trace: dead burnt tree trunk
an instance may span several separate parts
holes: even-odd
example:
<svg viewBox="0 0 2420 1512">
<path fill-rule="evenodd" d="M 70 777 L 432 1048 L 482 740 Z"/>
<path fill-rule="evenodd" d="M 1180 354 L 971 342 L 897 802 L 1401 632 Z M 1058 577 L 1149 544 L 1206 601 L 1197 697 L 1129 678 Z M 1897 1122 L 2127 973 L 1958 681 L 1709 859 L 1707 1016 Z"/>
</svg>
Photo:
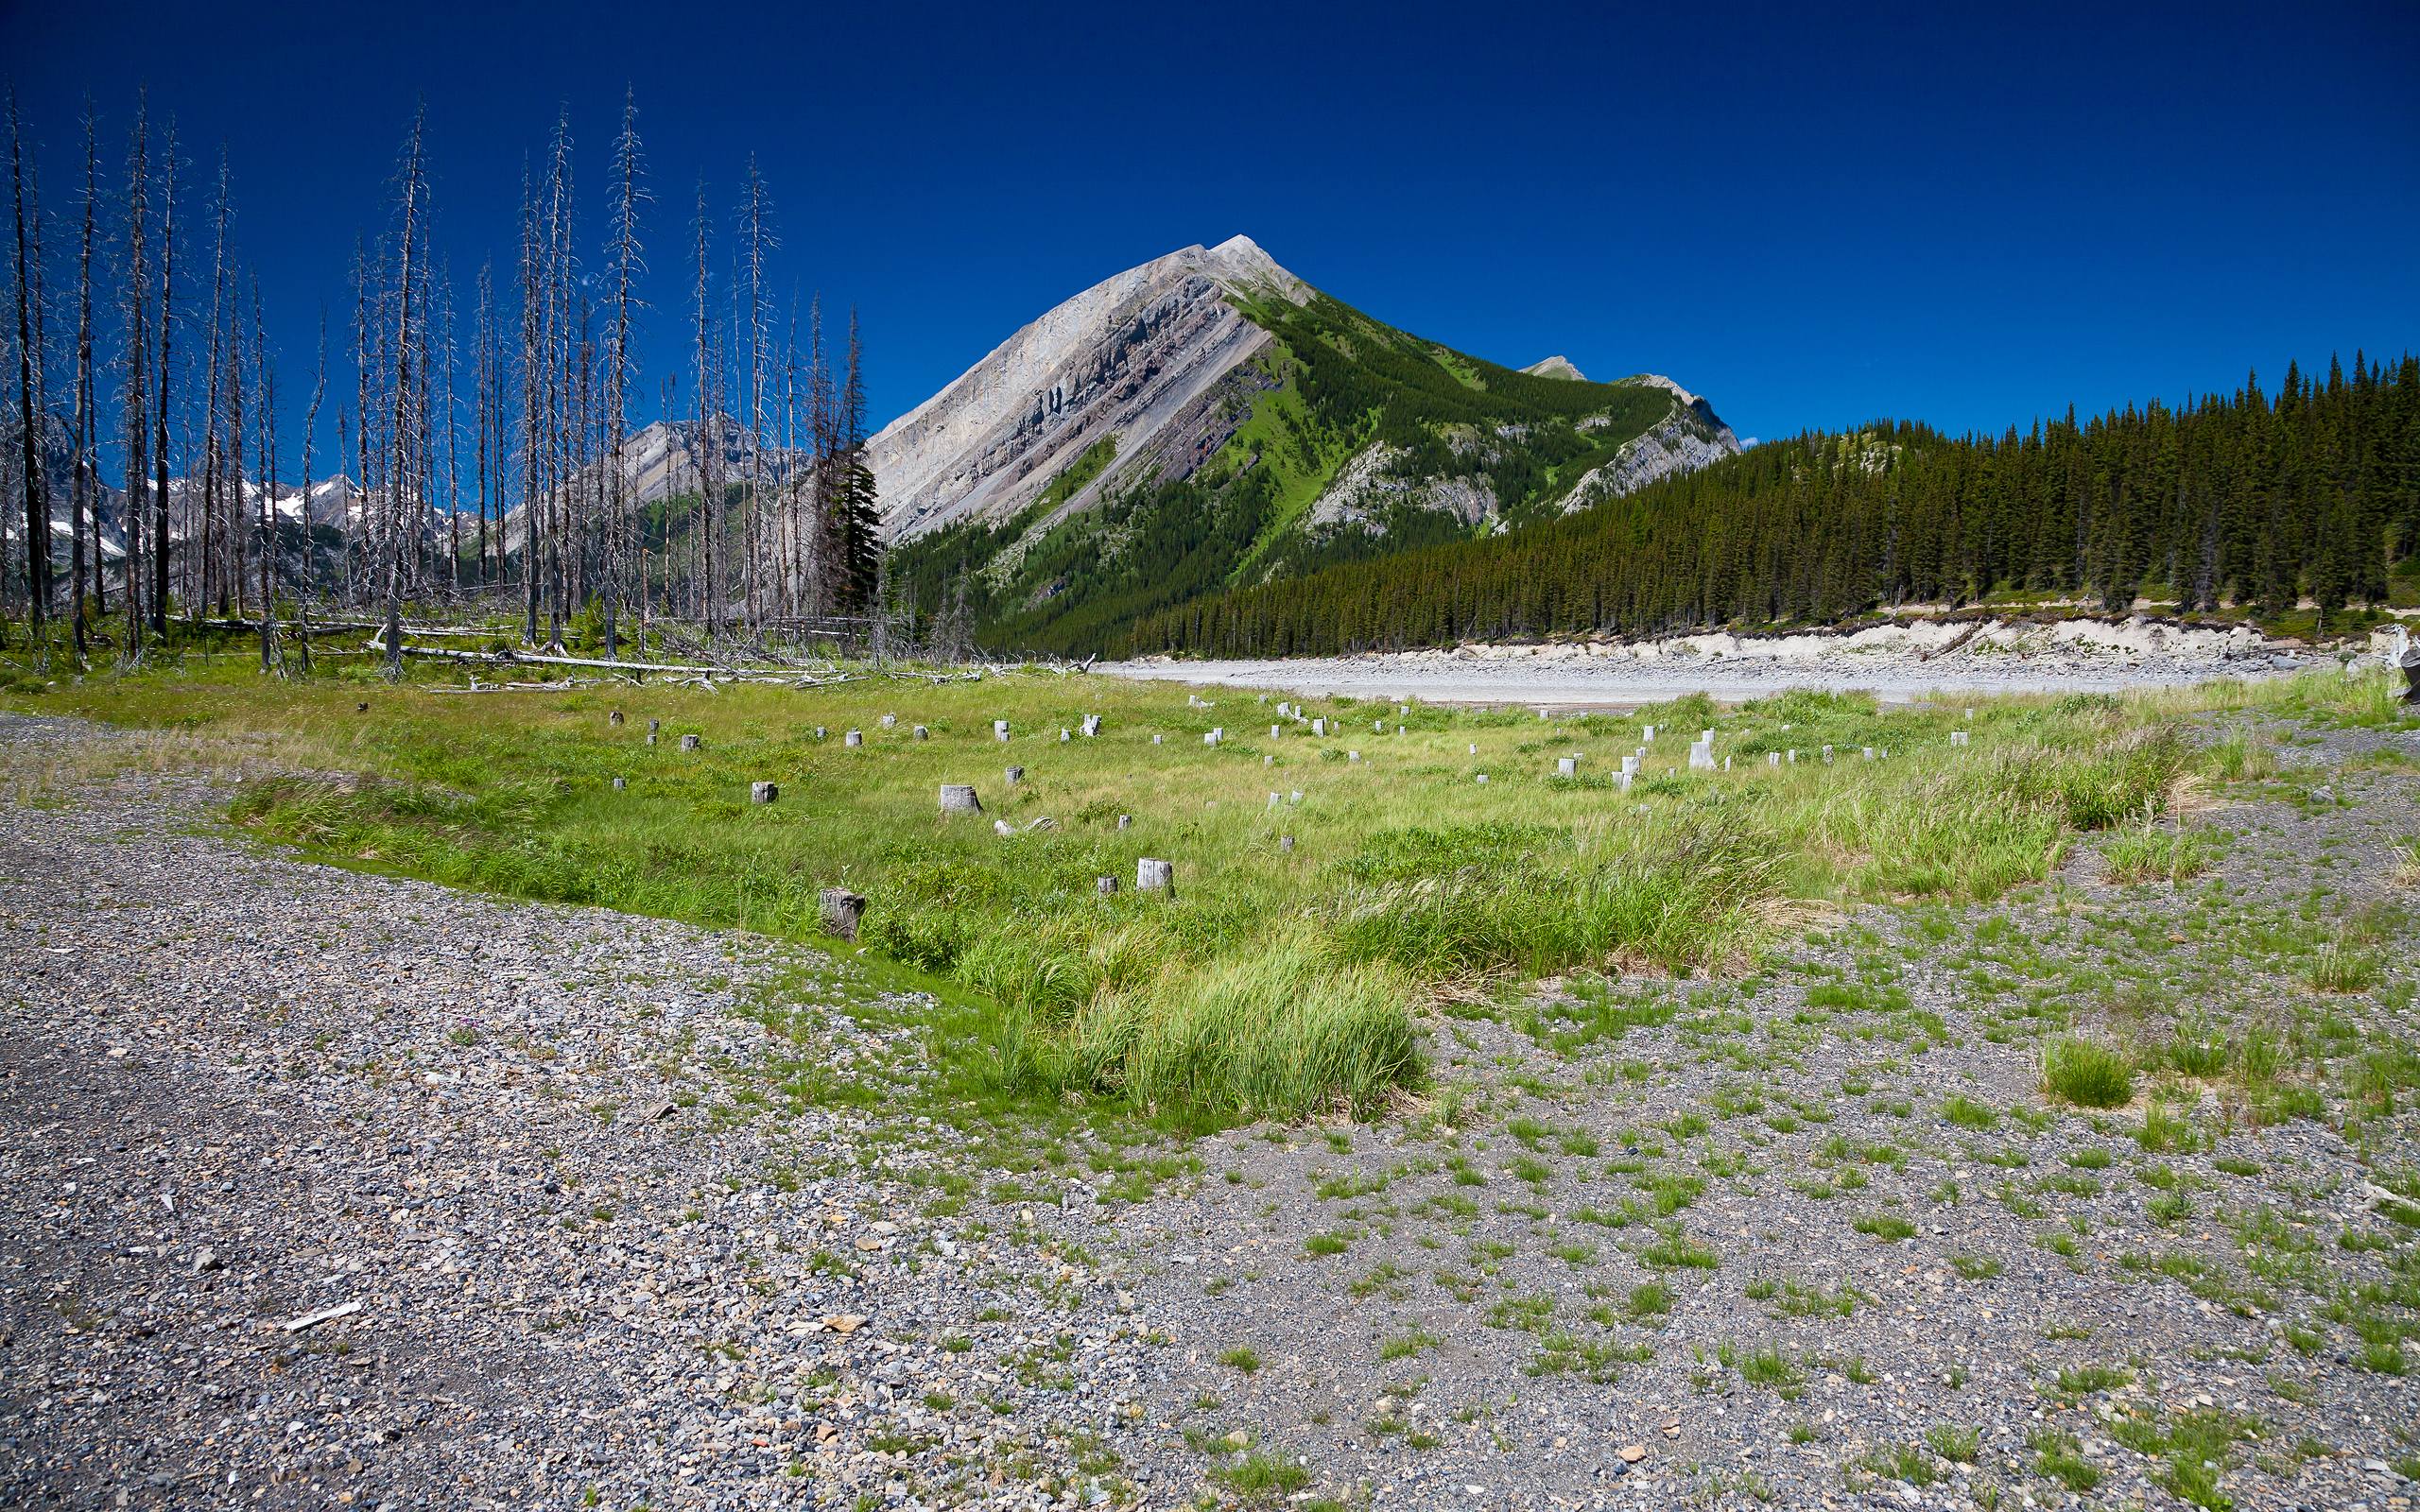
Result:
<svg viewBox="0 0 2420 1512">
<path fill-rule="evenodd" d="M 168 426 L 174 306 L 175 199 L 177 138 L 172 119 L 163 145 L 160 283 L 158 302 L 157 402 L 152 411 L 154 490 L 151 500 L 151 532 L 150 590 L 147 610 L 154 634 L 166 639 L 171 556 L 168 526 L 169 460 Z"/>
<path fill-rule="evenodd" d="M 416 115 L 407 139 L 402 171 L 402 222 L 398 256 L 396 337 L 391 445 L 399 454 L 406 435 L 412 381 L 412 332 L 415 260 L 423 188 L 424 113 Z M 389 468 L 389 507 L 386 546 L 384 610 L 387 678 L 391 681 L 402 678 L 401 614 L 406 509 L 405 468 L 397 464 Z"/>
<path fill-rule="evenodd" d="M 29 234 L 29 213 L 22 127 L 16 96 L 12 89 L 9 106 L 11 172 L 15 216 L 17 342 L 19 351 L 19 420 L 22 442 L 23 490 L 26 518 L 26 541 L 28 633 L 38 661 L 43 654 L 47 600 L 50 590 L 49 502 L 34 427 L 40 409 L 41 341 L 37 332 L 38 269 L 38 233 Z"/>
</svg>

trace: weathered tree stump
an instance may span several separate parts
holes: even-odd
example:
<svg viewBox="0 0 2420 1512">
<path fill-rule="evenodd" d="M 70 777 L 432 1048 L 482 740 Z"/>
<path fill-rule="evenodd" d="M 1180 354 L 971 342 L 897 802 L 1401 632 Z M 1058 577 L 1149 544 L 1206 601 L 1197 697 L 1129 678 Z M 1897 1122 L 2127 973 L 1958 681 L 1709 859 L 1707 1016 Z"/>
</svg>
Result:
<svg viewBox="0 0 2420 1512">
<path fill-rule="evenodd" d="M 857 938 L 859 923 L 867 902 L 865 898 L 842 887 L 827 887 L 821 892 L 821 918 L 824 933 L 838 939 L 854 941 Z"/>
<path fill-rule="evenodd" d="M 1165 891 L 1173 894 L 1173 864 L 1167 861 L 1150 858 L 1137 858 L 1136 887 L 1138 891 Z"/>
<path fill-rule="evenodd" d="M 657 718 L 650 718 L 648 722 L 648 732 L 651 737 L 661 733 L 661 720 Z"/>
<path fill-rule="evenodd" d="M 940 810 L 944 815 L 956 813 L 981 813 L 982 809 L 975 787 L 970 784 L 944 784 L 940 785 Z"/>
<path fill-rule="evenodd" d="M 894 729 L 897 722 L 897 716 L 893 713 L 887 713 L 879 717 L 878 727 L 885 730 Z"/>
<path fill-rule="evenodd" d="M 1011 765 L 1004 768 L 1004 777 L 1007 784 L 1012 786 L 1021 782 L 1025 774 L 1025 768 L 1020 765 Z"/>
<path fill-rule="evenodd" d="M 1567 777 L 1576 776 L 1577 761 L 1569 756 L 1557 759 L 1557 767 L 1558 775 Z"/>
<path fill-rule="evenodd" d="M 1017 832 L 1014 827 L 1004 820 L 996 819 L 993 822 L 995 833 L 1002 837 L 1013 837 Z"/>
<path fill-rule="evenodd" d="M 1279 847 L 1281 853 L 1290 853 L 1294 848 L 1295 841 L 1293 835 L 1288 834 L 1280 836 Z"/>
<path fill-rule="evenodd" d="M 621 791 L 626 789 L 627 783 L 626 779 L 621 777 L 615 777 L 611 780 L 612 790 Z"/>
<path fill-rule="evenodd" d="M 612 727 L 618 728 L 624 726 L 626 721 L 624 713 L 619 710 L 610 711 L 609 717 L 609 722 Z"/>
<path fill-rule="evenodd" d="M 1115 829 L 1122 831 L 1129 829 L 1132 823 L 1132 816 L 1121 814 L 1117 818 Z"/>
<path fill-rule="evenodd" d="M 769 781 L 759 781 L 751 782 L 750 798 L 752 804 L 762 805 L 771 804 L 778 799 L 778 787 L 776 783 Z"/>
<path fill-rule="evenodd" d="M 1118 890 L 1117 879 L 1113 875 L 1101 875 L 1097 878 L 1096 885 L 1098 893 L 1102 896 L 1115 896 Z"/>
<path fill-rule="evenodd" d="M 925 726 L 920 724 L 913 727 L 912 733 L 912 739 L 919 741 L 924 741 L 929 739 L 929 730 Z"/>
<path fill-rule="evenodd" d="M 701 736 L 695 734 L 683 734 L 680 739 L 680 747 L 684 751 L 695 751 L 700 748 L 701 743 Z"/>
<path fill-rule="evenodd" d="M 994 720 L 993 729 L 995 740 L 1005 743 L 1011 739 L 1009 722 L 1004 719 Z"/>
<path fill-rule="evenodd" d="M 861 730 L 853 729 L 844 732 L 844 747 L 862 747 L 863 743 L 863 735 Z"/>
</svg>

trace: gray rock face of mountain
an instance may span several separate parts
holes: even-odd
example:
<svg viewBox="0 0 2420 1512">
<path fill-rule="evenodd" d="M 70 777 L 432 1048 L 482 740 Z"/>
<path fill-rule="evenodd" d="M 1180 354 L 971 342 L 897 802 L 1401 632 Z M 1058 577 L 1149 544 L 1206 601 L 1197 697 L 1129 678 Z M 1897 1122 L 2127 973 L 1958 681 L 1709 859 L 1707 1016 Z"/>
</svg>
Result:
<svg viewBox="0 0 2420 1512">
<path fill-rule="evenodd" d="M 1703 399 L 1659 374 L 1641 374 L 1635 381 L 1665 388 L 1675 398 L 1673 416 L 1628 443 L 1614 459 L 1583 475 L 1567 497 L 1566 512 L 1627 494 L 1661 479 L 1702 468 L 1743 450 L 1735 435 Z"/>
<path fill-rule="evenodd" d="M 1250 387 L 1246 369 L 1272 338 L 1236 309 L 1232 299 L 1307 301 L 1310 290 L 1245 236 L 1211 248 L 1190 247 L 1105 280 L 1025 326 L 951 385 L 873 437 L 869 449 L 888 531 L 901 541 L 963 519 L 1007 520 L 1034 503 L 1054 479 L 1098 441 L 1115 434 L 1117 453 L 1109 467 L 1065 502 L 1062 512 L 1082 508 L 1142 469 L 1205 455 L 1224 442 L 1222 381 Z"/>
<path fill-rule="evenodd" d="M 1557 353 L 1519 369 L 1525 373 L 1537 376 L 1554 377 L 1585 382 L 1585 375 L 1566 357 Z"/>
</svg>

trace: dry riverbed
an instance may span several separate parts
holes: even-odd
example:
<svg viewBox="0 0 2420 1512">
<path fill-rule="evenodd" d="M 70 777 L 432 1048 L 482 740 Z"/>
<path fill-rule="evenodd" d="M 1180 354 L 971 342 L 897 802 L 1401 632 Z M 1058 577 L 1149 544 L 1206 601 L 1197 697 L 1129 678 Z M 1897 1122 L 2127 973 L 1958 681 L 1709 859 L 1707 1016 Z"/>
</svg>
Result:
<svg viewBox="0 0 2420 1512">
<path fill-rule="evenodd" d="M 1386 1508 L 1722 1505 L 2409 1507 L 2420 1468 L 2420 1246 L 2411 917 L 2420 741 L 2409 733 L 2277 731 L 2282 770 L 2192 818 L 2210 839 L 2202 876 L 2120 886 L 2096 839 L 2048 886 L 1980 910 L 1867 910 L 1739 979 L 1585 982 L 1433 1020 L 1434 1087 L 1378 1125 L 1246 1128 L 1187 1144 L 957 1135 L 894 1094 L 916 1005 L 814 952 L 597 911 L 519 904 L 264 854 L 208 827 L 228 793 L 192 777 L 120 772 L 76 794 L 0 810 L 0 1505 L 926 1507 L 1326 1503 Z M 2177 1053 L 2106 1112 L 2046 1102 L 2037 1059 L 2045 1022 Z M 67 721 L 0 718 L 10 767 L 105 771 L 113 733 Z"/>
<path fill-rule="evenodd" d="M 1309 696 L 1410 700 L 1466 706 L 1536 706 L 1563 710 L 1623 710 L 1701 692 L 1723 702 L 1742 702 L 1799 689 L 1870 693 L 1886 702 L 2010 694 L 2114 692 L 2131 688 L 2187 685 L 2215 678 L 2276 676 L 2334 664 L 2335 656 L 2267 640 L 2250 627 L 2224 629 L 2168 626 L 2137 619 L 2116 623 L 2079 620 L 2051 625 L 2008 622 L 1887 625 L 1847 635 L 1821 632 L 1759 638 L 1713 633 L 1651 641 L 1468 646 L 1347 657 L 1232 661 L 1148 658 L 1095 669 L 1119 677 L 1286 690 Z"/>
</svg>

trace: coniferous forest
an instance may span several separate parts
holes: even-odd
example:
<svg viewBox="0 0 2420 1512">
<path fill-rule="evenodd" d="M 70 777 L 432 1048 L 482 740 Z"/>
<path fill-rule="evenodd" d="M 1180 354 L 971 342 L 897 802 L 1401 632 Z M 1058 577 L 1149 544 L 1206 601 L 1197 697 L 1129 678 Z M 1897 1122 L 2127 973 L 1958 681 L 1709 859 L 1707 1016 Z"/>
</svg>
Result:
<svg viewBox="0 0 2420 1512">
<path fill-rule="evenodd" d="M 1997 437 L 1947 438 L 1918 423 L 1880 421 L 1849 434 L 1803 434 L 1545 524 L 1368 559 L 1205 597 L 1139 620 L 1124 650 L 1239 656 L 1322 655 L 1559 633 L 1659 634 L 1714 627 L 1831 623 L 1895 606 L 2034 599 L 2124 612 L 2145 598 L 2185 612 L 2234 610 L 2276 622 L 2310 610 L 2323 631 L 2346 610 L 2410 597 L 2420 585 L 2420 360 L 2407 354 L 2392 365 L 2332 362 L 2324 380 L 2290 366 L 2273 395 L 2254 373 L 2239 389 L 2171 407 L 2157 401 L 2083 421 L 2068 414 Z"/>
</svg>

